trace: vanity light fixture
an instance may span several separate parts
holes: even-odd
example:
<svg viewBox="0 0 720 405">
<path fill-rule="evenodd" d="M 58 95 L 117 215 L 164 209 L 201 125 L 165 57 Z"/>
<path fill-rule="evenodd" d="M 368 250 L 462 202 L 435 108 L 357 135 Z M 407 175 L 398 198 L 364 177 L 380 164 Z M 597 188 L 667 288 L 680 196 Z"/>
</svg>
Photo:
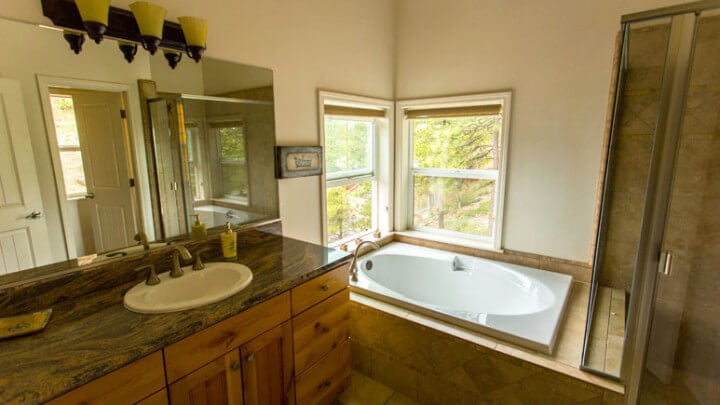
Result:
<svg viewBox="0 0 720 405">
<path fill-rule="evenodd" d="M 155 54 L 161 41 L 163 32 L 163 28 L 167 11 L 164 7 L 145 1 L 138 1 L 128 5 L 132 11 L 140 31 L 142 39 L 143 48 L 149 51 L 151 55 Z"/>
<path fill-rule="evenodd" d="M 63 32 L 63 37 L 68 43 L 71 49 L 75 54 L 79 54 L 85 41 L 85 35 L 82 33 L 65 30 Z"/>
<path fill-rule="evenodd" d="M 174 70 L 180 61 L 182 57 L 182 53 L 178 51 L 163 49 L 163 54 L 165 58 L 168 62 L 169 66 Z"/>
<path fill-rule="evenodd" d="M 134 60 L 139 43 L 153 56 L 160 47 L 173 70 L 180 61 L 184 52 L 198 63 L 205 49 L 208 30 L 208 21 L 202 18 L 185 16 L 179 18 L 180 23 L 165 20 L 168 11 L 163 7 L 147 1 L 135 1 L 129 5 L 130 10 L 110 6 L 110 0 L 40 0 L 42 4 L 43 14 L 51 20 L 56 27 L 63 27 L 65 39 L 76 54 L 81 52 L 85 37 L 85 31 L 97 44 L 105 37 L 116 39 L 125 59 L 130 63 Z"/>
<path fill-rule="evenodd" d="M 97 43 L 101 42 L 104 34 L 107 30 L 110 5 L 110 0 L 74 0 L 77 7 L 88 35 L 92 39 Z"/>
<path fill-rule="evenodd" d="M 206 47 L 206 43 L 208 28 L 207 20 L 196 17 L 184 16 L 177 19 L 179 21 L 186 40 L 188 56 L 197 62 L 199 62 Z"/>
<path fill-rule="evenodd" d="M 137 44 L 125 41 L 118 41 L 118 46 L 127 62 L 130 63 L 133 61 L 135 56 L 137 52 Z"/>
</svg>

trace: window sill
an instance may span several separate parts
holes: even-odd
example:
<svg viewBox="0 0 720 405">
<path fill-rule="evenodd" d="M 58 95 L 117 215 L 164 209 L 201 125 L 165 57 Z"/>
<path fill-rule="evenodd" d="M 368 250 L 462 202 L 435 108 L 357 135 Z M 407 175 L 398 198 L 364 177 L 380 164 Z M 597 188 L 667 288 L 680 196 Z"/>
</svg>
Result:
<svg viewBox="0 0 720 405">
<path fill-rule="evenodd" d="M 491 244 L 482 241 L 445 235 L 433 234 L 425 232 L 408 230 L 409 231 L 399 231 L 393 232 L 396 234 L 424 240 L 450 244 L 453 245 L 499 253 L 504 253 L 503 249 L 496 249 Z"/>
</svg>

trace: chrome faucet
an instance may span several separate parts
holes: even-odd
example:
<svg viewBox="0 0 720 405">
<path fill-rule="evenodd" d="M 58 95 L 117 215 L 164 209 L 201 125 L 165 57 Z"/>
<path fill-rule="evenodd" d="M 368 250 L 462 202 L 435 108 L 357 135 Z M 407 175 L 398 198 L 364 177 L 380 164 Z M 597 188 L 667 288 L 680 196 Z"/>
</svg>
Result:
<svg viewBox="0 0 720 405">
<path fill-rule="evenodd" d="M 182 276 L 184 272 L 181 267 L 180 260 L 181 256 L 184 261 L 188 261 L 192 259 L 192 256 L 187 249 L 183 246 L 177 246 L 172 253 L 172 269 L 170 273 L 170 277 L 176 278 Z"/>
<path fill-rule="evenodd" d="M 380 249 L 380 246 L 376 243 L 372 241 L 363 241 L 357 245 L 354 252 L 353 259 L 350 265 L 350 269 L 351 279 L 354 283 L 358 281 L 357 273 L 358 275 L 357 263 L 357 259 L 362 246 L 368 244 L 374 249 Z"/>
<path fill-rule="evenodd" d="M 137 243 L 138 244 L 143 246 L 145 251 L 149 250 L 150 248 L 148 241 L 147 236 L 144 232 L 137 232 L 139 233 L 135 234 L 134 239 Z"/>
</svg>

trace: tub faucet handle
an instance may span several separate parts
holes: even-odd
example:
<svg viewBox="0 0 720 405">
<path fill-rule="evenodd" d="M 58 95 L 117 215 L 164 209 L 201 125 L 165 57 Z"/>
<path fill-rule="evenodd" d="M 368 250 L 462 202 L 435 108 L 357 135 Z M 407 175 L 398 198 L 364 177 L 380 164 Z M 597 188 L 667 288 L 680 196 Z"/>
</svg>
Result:
<svg viewBox="0 0 720 405">
<path fill-rule="evenodd" d="M 365 244 L 370 245 L 372 249 L 380 249 L 380 246 L 376 243 L 372 241 L 367 240 L 361 242 L 356 246 L 352 261 L 350 265 L 350 271 L 351 279 L 354 283 L 358 281 L 358 276 L 357 259 L 360 253 L 361 249 Z"/>
</svg>

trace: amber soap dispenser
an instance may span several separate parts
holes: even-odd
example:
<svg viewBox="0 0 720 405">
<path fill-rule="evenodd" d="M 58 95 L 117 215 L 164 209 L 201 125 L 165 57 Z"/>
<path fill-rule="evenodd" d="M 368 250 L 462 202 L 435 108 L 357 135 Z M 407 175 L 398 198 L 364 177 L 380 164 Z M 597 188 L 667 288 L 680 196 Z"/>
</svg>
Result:
<svg viewBox="0 0 720 405">
<path fill-rule="evenodd" d="M 223 256 L 226 261 L 232 261 L 237 259 L 237 233 L 232 230 L 231 223 L 227 221 L 226 225 L 226 229 L 220 236 Z"/>
</svg>

